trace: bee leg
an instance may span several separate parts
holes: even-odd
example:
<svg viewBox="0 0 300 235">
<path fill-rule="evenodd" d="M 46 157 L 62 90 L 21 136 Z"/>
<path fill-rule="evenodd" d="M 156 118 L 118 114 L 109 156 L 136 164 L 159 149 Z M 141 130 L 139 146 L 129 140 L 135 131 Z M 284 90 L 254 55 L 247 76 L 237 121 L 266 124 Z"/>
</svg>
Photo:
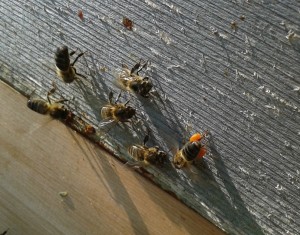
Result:
<svg viewBox="0 0 300 235">
<path fill-rule="evenodd" d="M 50 104 L 51 104 L 50 96 L 54 93 L 55 93 L 55 92 L 57 89 L 57 87 L 54 81 L 52 81 L 52 86 L 53 86 L 47 93 L 47 99 Z"/>
<path fill-rule="evenodd" d="M 122 68 L 127 69 L 128 69 L 128 66 L 126 64 L 122 64 Z"/>
<path fill-rule="evenodd" d="M 115 101 L 115 103 L 117 103 L 121 95 L 121 91 L 122 92 L 121 90 Z M 124 104 L 126 107 L 127 102 Z"/>
<path fill-rule="evenodd" d="M 75 54 L 77 52 L 78 48 L 74 51 L 71 51 L 69 54 L 69 56 L 71 56 Z"/>
<path fill-rule="evenodd" d="M 148 134 L 144 137 L 143 144 L 145 146 L 149 139 L 149 134 Z"/>
<path fill-rule="evenodd" d="M 52 88 L 48 91 L 47 95 L 49 96 L 53 94 L 53 92 L 54 94 L 57 89 L 57 86 L 53 80 L 52 82 Z"/>
<path fill-rule="evenodd" d="M 124 164 L 127 165 L 135 169 L 139 169 L 150 164 L 148 163 L 150 162 L 144 161 L 131 162 L 128 161 Z"/>
<path fill-rule="evenodd" d="M 130 74 L 132 74 L 136 72 L 137 71 L 138 71 L 139 68 L 141 64 L 141 61 L 139 62 L 135 65 L 134 66 L 131 70 Z M 135 73 L 137 74 L 139 72 Z"/>
<path fill-rule="evenodd" d="M 129 166 L 131 167 L 134 167 L 140 164 L 139 162 L 130 162 L 128 161 L 124 164 Z"/>
<path fill-rule="evenodd" d="M 63 98 L 61 99 L 54 102 L 57 103 L 63 103 L 70 100 Z"/>
<path fill-rule="evenodd" d="M 75 72 L 76 75 L 81 77 L 87 79 L 87 77 L 79 73 Z"/>
<path fill-rule="evenodd" d="M 129 100 L 128 100 L 124 103 L 125 107 L 130 101 L 130 98 Z"/>
<path fill-rule="evenodd" d="M 190 166 L 190 170 L 193 174 L 198 175 L 197 171 L 196 173 Z"/>
<path fill-rule="evenodd" d="M 78 56 L 77 56 L 73 62 L 72 64 L 71 62 L 71 66 L 75 66 L 74 65 L 80 57 L 84 55 L 85 52 L 80 53 Z"/>
<path fill-rule="evenodd" d="M 148 65 L 148 61 L 145 63 L 144 63 L 142 67 L 140 67 L 136 73 L 138 76 L 138 73 Z M 141 62 L 140 61 L 140 63 L 141 63 Z"/>
</svg>

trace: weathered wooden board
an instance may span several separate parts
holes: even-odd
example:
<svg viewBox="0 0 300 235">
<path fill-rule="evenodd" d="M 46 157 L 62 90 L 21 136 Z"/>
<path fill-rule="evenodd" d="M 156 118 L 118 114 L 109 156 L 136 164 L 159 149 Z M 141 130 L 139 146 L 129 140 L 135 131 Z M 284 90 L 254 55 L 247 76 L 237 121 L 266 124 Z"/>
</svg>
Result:
<svg viewBox="0 0 300 235">
<path fill-rule="evenodd" d="M 108 91 L 120 92 L 115 85 L 115 74 L 123 63 L 132 66 L 141 58 L 152 62 L 146 74 L 153 79 L 157 91 L 162 98 L 155 97 L 152 101 L 132 96 L 130 103 L 139 109 L 139 115 L 143 117 L 140 125 L 133 130 L 130 126 L 116 126 L 103 139 L 118 152 L 121 158 L 129 160 L 126 150 L 131 143 L 141 143 L 148 127 L 152 131 L 151 144 L 160 144 L 165 151 L 174 149 L 182 140 L 187 126 L 193 131 L 210 130 L 210 151 L 203 165 L 194 167 L 199 175 L 195 175 L 188 171 L 176 171 L 169 162 L 164 168 L 148 167 L 155 181 L 164 189 L 173 192 L 185 203 L 229 233 L 242 234 L 297 234 L 300 229 L 300 216 L 299 145 L 300 139 L 299 64 L 300 58 L 299 35 L 300 1 L 198 1 L 88 1 L 84 2 L 66 1 L 3 1 L 1 3 L 1 50 L 0 55 L 2 79 L 24 93 L 29 94 L 35 89 L 37 94 L 43 97 L 54 79 L 65 97 L 74 97 L 71 106 L 78 115 L 87 114 L 85 120 L 96 126 L 100 123 L 99 110 L 106 103 Z M 88 79 L 67 85 L 56 79 L 53 58 L 56 47 L 63 44 L 86 51 L 86 55 L 78 63 L 78 71 L 88 75 Z M 124 15 L 134 21 L 134 31 L 125 30 L 121 22 Z M 85 18 L 81 21 L 77 13 L 81 9 Z M 237 29 L 231 27 L 231 21 L 236 21 Z M 130 96 L 124 93 L 122 99 L 127 100 Z M 103 72 L 105 66 L 109 71 Z"/>
<path fill-rule="evenodd" d="M 225 234 L 214 225 L 142 177 L 85 139 L 59 122 L 30 111 L 24 104 L 27 99 L 0 81 L 0 102 L 2 109 L 0 116 L 1 123 L 0 148 L 0 233 L 9 228 L 7 235 L 14 234 L 167 234 Z M 67 197 L 61 197 L 58 192 L 68 192 Z"/>
</svg>

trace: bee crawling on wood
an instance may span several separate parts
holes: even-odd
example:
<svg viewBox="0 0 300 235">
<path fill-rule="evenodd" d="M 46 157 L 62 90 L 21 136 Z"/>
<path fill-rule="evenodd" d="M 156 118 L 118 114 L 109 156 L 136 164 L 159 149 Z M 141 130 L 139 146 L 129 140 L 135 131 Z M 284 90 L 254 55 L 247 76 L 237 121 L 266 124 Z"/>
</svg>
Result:
<svg viewBox="0 0 300 235">
<path fill-rule="evenodd" d="M 146 135 L 143 142 L 143 145 L 133 145 L 129 147 L 128 151 L 129 153 L 136 161 L 143 162 L 147 165 L 150 163 L 150 164 L 161 165 L 164 163 L 167 158 L 167 153 L 158 149 L 160 148 L 157 146 L 152 147 L 148 147 L 147 148 L 146 143 L 149 139 L 149 135 Z"/>
<path fill-rule="evenodd" d="M 209 131 L 205 131 L 202 136 L 199 132 L 191 136 L 189 142 L 186 143 L 182 148 L 177 151 L 173 158 L 173 163 L 176 168 L 180 169 L 184 167 L 189 163 L 193 162 L 196 158 L 203 158 L 205 155 L 207 151 L 206 147 L 207 141 L 205 141 L 205 139 Z"/>
<path fill-rule="evenodd" d="M 139 75 L 139 72 L 147 66 L 148 62 L 147 62 L 142 65 L 142 61 L 141 61 L 135 65 L 131 70 L 125 65 L 123 65 L 122 72 L 118 75 L 117 80 L 118 84 L 120 84 L 123 89 L 131 91 L 136 93 L 142 96 L 143 97 L 148 98 L 152 89 L 153 85 L 149 78 L 150 77 L 144 77 Z"/>
<path fill-rule="evenodd" d="M 68 48 L 67 46 L 63 46 L 57 48 L 55 55 L 56 70 L 57 74 L 64 82 L 69 83 L 73 82 L 74 80 L 78 78 L 78 76 L 85 78 L 87 78 L 85 76 L 76 72 L 76 68 L 74 66 L 78 59 L 82 56 L 83 56 L 84 52 L 80 53 L 71 64 L 70 61 L 70 56 L 72 56 L 77 51 L 68 52 Z"/>
<path fill-rule="evenodd" d="M 129 122 L 130 119 L 136 115 L 136 110 L 132 107 L 127 105 L 129 101 L 129 99 L 127 102 L 123 103 L 118 103 L 121 93 L 118 96 L 115 102 L 112 101 L 113 97 L 113 93 L 111 91 L 109 94 L 109 104 L 105 105 L 101 110 L 101 116 L 104 120 L 100 124 L 100 126 L 103 126 L 109 123 L 116 122 L 114 123 L 125 122 Z"/>
<path fill-rule="evenodd" d="M 54 102 L 51 102 L 50 97 L 56 90 L 57 88 L 55 84 L 53 82 L 53 88 L 49 91 L 47 93 L 47 101 L 46 101 L 42 99 L 33 99 L 29 98 L 27 102 L 27 107 L 36 112 L 44 115 L 49 114 L 51 117 L 59 119 L 65 119 L 69 116 L 70 111 L 66 109 L 62 103 L 69 100 L 65 99 L 61 99 Z"/>
</svg>

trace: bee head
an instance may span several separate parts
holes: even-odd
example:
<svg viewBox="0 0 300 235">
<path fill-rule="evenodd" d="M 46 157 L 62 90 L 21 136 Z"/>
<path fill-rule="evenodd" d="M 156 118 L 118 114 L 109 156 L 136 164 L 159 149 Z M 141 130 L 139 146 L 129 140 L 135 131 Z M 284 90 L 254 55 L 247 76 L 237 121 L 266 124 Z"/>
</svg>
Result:
<svg viewBox="0 0 300 235">
<path fill-rule="evenodd" d="M 157 153 L 158 157 L 158 160 L 160 164 L 164 164 L 166 162 L 167 156 L 166 152 L 162 151 L 158 151 L 158 155 Z"/>
<path fill-rule="evenodd" d="M 31 99 L 30 98 L 27 102 L 27 107 L 31 109 L 32 109 L 33 105 L 33 103 Z"/>
<path fill-rule="evenodd" d="M 139 83 L 137 81 L 133 81 L 132 83 L 131 81 L 130 87 L 134 92 L 138 92 L 139 88 Z"/>
<path fill-rule="evenodd" d="M 65 56 L 68 55 L 68 47 L 66 46 L 60 46 L 62 47 L 58 47 L 56 53 L 56 54 L 65 55 Z"/>
<path fill-rule="evenodd" d="M 133 107 L 129 106 L 127 106 L 126 109 L 126 115 L 128 118 L 132 118 L 136 113 L 136 111 Z"/>
<path fill-rule="evenodd" d="M 126 106 L 126 107 L 121 108 L 117 110 L 116 111 L 115 115 L 122 121 L 126 121 L 131 118 L 136 114 L 136 110 L 130 106 Z"/>
<path fill-rule="evenodd" d="M 140 94 L 143 95 L 143 94 L 146 95 L 149 93 L 153 86 L 152 82 L 150 81 L 148 77 L 145 77 L 142 83 L 141 82 L 140 90 Z"/>
</svg>

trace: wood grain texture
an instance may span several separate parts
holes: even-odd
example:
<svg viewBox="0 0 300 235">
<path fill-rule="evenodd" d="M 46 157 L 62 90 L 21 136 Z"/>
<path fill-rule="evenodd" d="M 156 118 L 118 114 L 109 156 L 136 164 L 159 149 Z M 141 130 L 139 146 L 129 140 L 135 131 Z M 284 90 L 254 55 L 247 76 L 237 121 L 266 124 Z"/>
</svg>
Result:
<svg viewBox="0 0 300 235">
<path fill-rule="evenodd" d="M 162 98 L 151 101 L 123 93 L 122 100 L 131 99 L 130 103 L 139 109 L 139 115 L 143 120 L 135 130 L 126 125 L 113 128 L 104 141 L 118 151 L 120 157 L 130 160 L 126 150 L 131 143 L 141 143 L 148 127 L 152 132 L 150 144 L 160 144 L 165 151 L 173 150 L 182 141 L 187 125 L 194 132 L 208 129 L 212 135 L 210 142 L 210 152 L 202 165 L 194 167 L 199 175 L 194 175 L 188 171 L 176 171 L 169 162 L 163 169 L 152 167 L 146 168 L 153 176 L 153 180 L 163 188 L 174 193 L 182 201 L 226 231 L 235 234 L 297 234 L 300 229 L 299 168 L 300 116 L 299 70 L 300 54 L 299 38 L 285 38 L 291 30 L 300 36 L 299 21 L 300 2 L 296 0 L 284 1 L 277 0 L 225 1 L 186 1 L 182 0 L 170 1 L 88 1 L 84 2 L 66 1 L 5 1 L 0 2 L 1 16 L 1 30 L 0 75 L 2 79 L 24 93 L 29 94 L 35 89 L 37 95 L 44 96 L 54 79 L 65 97 L 75 97 L 70 106 L 77 114 L 95 126 L 100 122 L 99 110 L 107 101 L 108 91 L 120 92 L 115 85 L 115 75 L 123 63 L 132 66 L 141 58 L 152 62 L 145 74 L 153 79 L 157 91 Z M 66 85 L 55 77 L 54 54 L 56 47 L 64 44 L 73 49 L 78 48 L 88 53 L 77 63 L 78 70 L 89 78 Z M 121 23 L 124 16 L 134 21 L 134 31 L 128 31 Z M 233 20 L 237 23 L 237 30 L 230 28 Z M 83 13 L 83 21 L 76 14 L 81 9 Z M 103 72 L 103 67 L 109 68 L 107 72 Z M 244 20 L 240 19 L 241 14 L 245 16 Z M 81 112 L 87 113 L 85 119 Z"/>
<path fill-rule="evenodd" d="M 59 122 L 48 117 L 33 112 L 25 106 L 26 99 L 0 81 L 1 124 L 0 150 L 0 233 L 9 228 L 8 234 L 168 234 L 224 234 L 211 223 L 156 186 L 91 143 Z M 59 192 L 68 192 L 66 197 L 59 196 Z"/>
</svg>

